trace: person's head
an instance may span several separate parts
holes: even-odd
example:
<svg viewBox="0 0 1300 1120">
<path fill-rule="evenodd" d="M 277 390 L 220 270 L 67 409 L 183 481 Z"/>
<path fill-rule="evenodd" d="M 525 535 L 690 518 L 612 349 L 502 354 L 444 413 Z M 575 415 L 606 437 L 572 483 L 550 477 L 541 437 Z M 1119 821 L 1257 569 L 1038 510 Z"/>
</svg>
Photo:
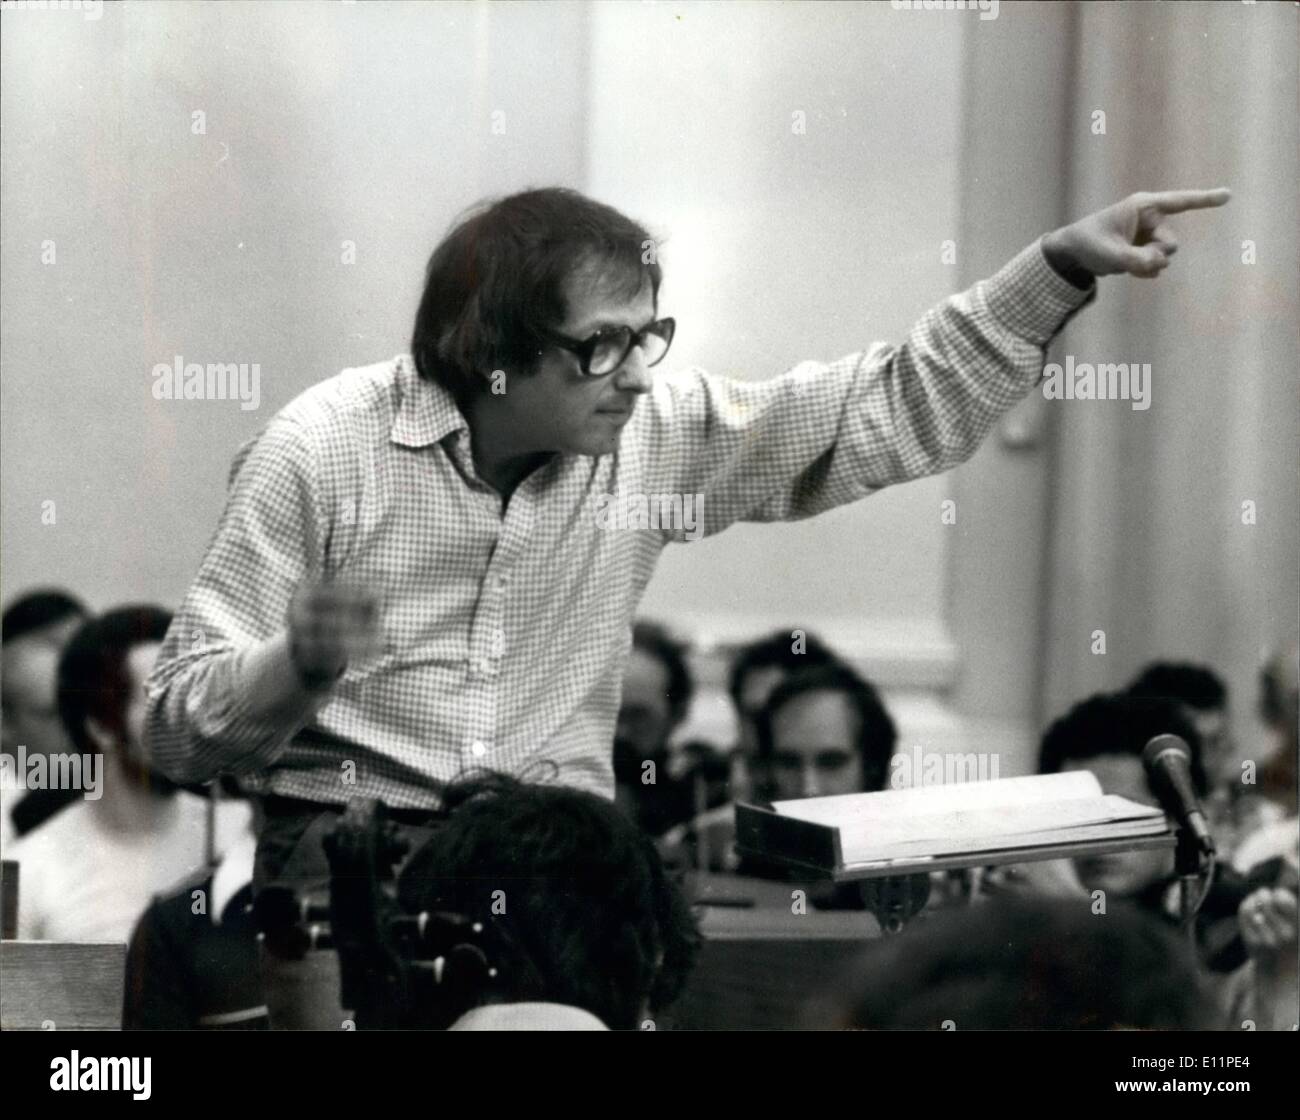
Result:
<svg viewBox="0 0 1300 1120">
<path fill-rule="evenodd" d="M 54 589 L 26 594 L 7 606 L 0 621 L 0 730 L 4 753 L 14 754 L 20 744 L 30 752 L 48 755 L 61 753 L 66 747 L 66 737 L 59 719 L 56 696 L 58 659 L 65 642 L 87 615 L 85 607 L 70 595 Z"/>
<path fill-rule="evenodd" d="M 1142 804 L 1159 805 L 1149 783 L 1141 755 L 1147 743 L 1160 734 L 1173 734 L 1185 740 L 1192 754 L 1192 778 L 1197 794 L 1204 797 L 1208 785 L 1201 763 L 1201 747 L 1194 726 L 1186 719 L 1181 706 L 1173 701 L 1120 694 L 1098 694 L 1078 704 L 1048 728 L 1040 744 L 1040 773 L 1086 770 L 1095 774 L 1105 794 L 1117 795 Z M 1086 888 L 1110 891 L 1121 897 L 1135 897 L 1166 878 L 1172 870 L 1172 855 L 1165 849 L 1120 852 L 1075 861 L 1079 876 Z"/>
<path fill-rule="evenodd" d="M 1268 755 L 1259 768 L 1258 781 L 1260 792 L 1280 802 L 1292 815 L 1296 811 L 1297 789 L 1298 721 L 1300 714 L 1300 658 L 1295 643 L 1271 651 L 1261 669 L 1258 702 L 1259 715 L 1269 734 Z"/>
<path fill-rule="evenodd" d="M 593 794 L 559 786 L 526 784 L 498 774 L 456 782 L 444 795 L 445 821 L 402 869 L 398 892 L 405 910 L 453 913 L 484 923 L 497 978 L 491 987 L 475 995 L 468 1005 L 429 1008 L 429 1026 L 447 1026 L 472 1006 L 491 1003 L 554 1002 L 583 1008 L 614 1029 L 637 1029 L 646 1014 L 667 1008 L 683 987 L 698 948 L 698 934 L 687 902 L 666 875 L 655 846 L 614 804 Z"/>
<path fill-rule="evenodd" d="M 874 942 L 810 1013 L 823 1020 L 817 1026 L 842 1029 L 989 1030 L 1096 1030 L 1214 1029 L 1219 1026 L 1216 1003 L 1205 987 L 1186 941 L 1166 924 L 1140 908 L 1117 904 L 1101 919 L 1075 900 L 1001 899 L 958 910 L 940 911 L 916 922 L 900 936 Z"/>
<path fill-rule="evenodd" d="M 412 354 L 421 376 L 446 388 L 469 417 L 488 415 L 520 455 L 554 451 L 595 456 L 613 451 L 638 399 L 652 385 L 648 367 L 662 358 L 672 337 L 672 322 L 657 324 L 638 346 L 627 348 L 630 337 L 656 324 L 661 273 L 655 242 L 643 227 L 612 208 L 566 188 L 526 190 L 472 211 L 447 236 L 432 254 L 413 333 Z"/>
<path fill-rule="evenodd" d="M 1229 709 L 1227 688 L 1222 679 L 1209 667 L 1189 663 L 1153 662 L 1143 669 L 1128 688 L 1129 694 L 1140 698 L 1171 701 L 1181 706 L 1185 716 L 1195 727 L 1200 738 L 1205 766 L 1211 774 L 1216 774 L 1231 760 L 1232 746 L 1229 729 Z"/>
<path fill-rule="evenodd" d="M 885 786 L 889 764 L 896 742 L 896 728 L 874 688 L 847 665 L 829 664 L 794 672 L 778 684 L 758 717 L 759 765 L 772 801 L 882 790 Z"/>
<path fill-rule="evenodd" d="M 84 623 L 71 637 L 58 664 L 58 713 L 76 750 L 85 753 L 101 752 L 126 774 L 160 792 L 171 789 L 170 784 L 151 772 L 144 745 L 145 684 L 171 621 L 170 612 L 150 604 L 119 607 Z"/>
<path fill-rule="evenodd" d="M 742 648 L 732 662 L 729 673 L 728 690 L 738 721 L 740 735 L 739 748 L 742 754 L 752 759 L 759 753 L 758 718 L 774 689 L 790 673 L 803 669 L 838 662 L 835 654 L 817 638 L 799 629 L 777 631 Z"/>
<path fill-rule="evenodd" d="M 646 760 L 661 761 L 666 754 L 670 735 L 683 721 L 688 711 L 694 685 L 686 660 L 685 647 L 673 639 L 663 627 L 650 622 L 638 622 L 633 629 L 633 644 L 625 671 L 615 739 L 615 769 L 618 780 L 638 781 L 641 763 Z"/>
</svg>

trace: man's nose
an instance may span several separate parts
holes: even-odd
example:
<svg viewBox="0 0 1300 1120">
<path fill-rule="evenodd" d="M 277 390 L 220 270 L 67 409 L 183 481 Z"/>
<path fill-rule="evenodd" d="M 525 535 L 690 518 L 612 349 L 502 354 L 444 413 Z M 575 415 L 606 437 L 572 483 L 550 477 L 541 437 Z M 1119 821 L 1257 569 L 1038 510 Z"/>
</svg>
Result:
<svg viewBox="0 0 1300 1120">
<path fill-rule="evenodd" d="M 803 769 L 802 780 L 803 796 L 808 797 L 817 797 L 821 794 L 819 783 L 815 769 L 812 767 L 807 767 Z"/>
<path fill-rule="evenodd" d="M 623 390 L 638 393 L 647 393 L 653 384 L 653 376 L 646 364 L 641 346 L 634 346 L 615 376 L 617 387 Z"/>
</svg>

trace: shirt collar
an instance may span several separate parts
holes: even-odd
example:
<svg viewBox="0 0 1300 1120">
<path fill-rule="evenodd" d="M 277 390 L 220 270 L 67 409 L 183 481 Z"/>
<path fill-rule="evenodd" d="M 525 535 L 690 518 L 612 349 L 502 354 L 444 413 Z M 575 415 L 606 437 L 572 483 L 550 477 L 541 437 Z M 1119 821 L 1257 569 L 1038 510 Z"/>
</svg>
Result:
<svg viewBox="0 0 1300 1120">
<path fill-rule="evenodd" d="M 451 394 L 442 386 L 420 377 L 409 354 L 397 357 L 397 383 L 401 402 L 390 432 L 392 442 L 408 447 L 419 448 L 435 444 L 453 432 L 469 430 L 469 426 Z"/>
</svg>

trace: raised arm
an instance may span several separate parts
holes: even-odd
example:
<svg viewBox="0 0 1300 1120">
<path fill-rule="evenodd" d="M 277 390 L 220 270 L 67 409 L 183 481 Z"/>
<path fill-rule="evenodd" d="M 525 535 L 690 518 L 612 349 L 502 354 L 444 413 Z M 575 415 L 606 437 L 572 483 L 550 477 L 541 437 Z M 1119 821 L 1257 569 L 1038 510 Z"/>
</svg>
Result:
<svg viewBox="0 0 1300 1120">
<path fill-rule="evenodd" d="M 1142 277 L 1159 274 L 1177 247 L 1165 217 L 1186 210 L 1223 204 L 1227 191 L 1178 191 L 1136 195 L 1039 239 L 991 277 L 925 313 L 899 347 L 880 345 L 832 363 L 808 363 L 767 382 L 740 382 L 691 371 L 658 382 L 642 422 L 647 479 L 662 492 L 703 493 L 703 531 L 714 534 L 735 521 L 787 520 L 811 516 L 893 484 L 944 471 L 970 457 L 1002 414 L 1033 388 L 1041 375 L 1045 348 L 1069 317 L 1093 297 L 1095 276 L 1126 271 Z"/>
</svg>

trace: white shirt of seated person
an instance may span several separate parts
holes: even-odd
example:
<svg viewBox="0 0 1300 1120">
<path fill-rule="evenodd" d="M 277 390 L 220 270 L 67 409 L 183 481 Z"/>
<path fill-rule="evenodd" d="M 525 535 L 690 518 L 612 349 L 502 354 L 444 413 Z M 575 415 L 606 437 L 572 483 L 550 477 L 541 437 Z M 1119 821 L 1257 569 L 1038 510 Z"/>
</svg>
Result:
<svg viewBox="0 0 1300 1120">
<path fill-rule="evenodd" d="M 140 758 L 144 702 L 143 686 L 158 651 L 158 642 L 135 645 L 126 658 L 132 687 L 124 720 L 126 740 L 91 720 L 87 729 L 104 753 L 100 796 L 83 798 L 7 848 L 4 856 L 19 863 L 18 938 L 26 940 L 97 942 L 128 940 L 135 924 L 154 896 L 166 891 L 205 866 L 207 802 L 184 791 L 167 797 L 142 788 L 121 766 L 124 751 Z M 245 803 L 227 802 L 217 807 L 216 852 L 247 830 L 251 811 Z"/>
</svg>

